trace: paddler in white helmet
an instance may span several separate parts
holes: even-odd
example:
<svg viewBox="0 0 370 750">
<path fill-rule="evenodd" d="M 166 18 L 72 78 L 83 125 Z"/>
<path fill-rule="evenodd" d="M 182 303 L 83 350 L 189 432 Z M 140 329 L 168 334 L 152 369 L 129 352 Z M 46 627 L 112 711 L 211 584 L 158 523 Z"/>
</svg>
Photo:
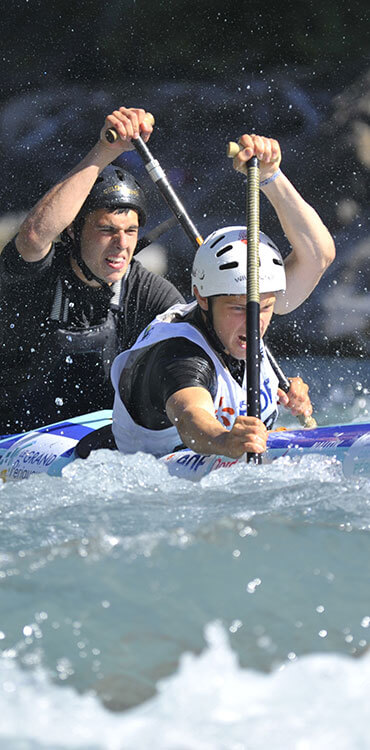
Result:
<svg viewBox="0 0 370 750">
<path fill-rule="evenodd" d="M 311 415 L 312 411 L 307 385 L 299 378 L 292 378 L 288 395 L 279 390 L 277 378 L 266 355 L 263 339 L 277 303 L 283 307 L 286 288 L 286 276 L 282 256 L 273 241 L 264 233 L 260 232 L 260 358 L 261 418 L 247 417 L 245 364 L 246 352 L 246 227 L 234 226 L 220 229 L 210 235 L 198 249 L 192 266 L 192 289 L 196 300 L 188 305 L 178 304 L 156 318 L 142 333 L 132 348 L 118 356 L 113 363 L 111 375 L 115 393 L 113 413 L 113 432 L 118 449 L 126 453 L 141 451 L 164 455 L 184 445 L 201 454 L 215 454 L 238 458 L 246 452 L 261 453 L 266 449 L 267 432 L 277 419 L 277 405 L 280 399 L 295 414 Z"/>
</svg>

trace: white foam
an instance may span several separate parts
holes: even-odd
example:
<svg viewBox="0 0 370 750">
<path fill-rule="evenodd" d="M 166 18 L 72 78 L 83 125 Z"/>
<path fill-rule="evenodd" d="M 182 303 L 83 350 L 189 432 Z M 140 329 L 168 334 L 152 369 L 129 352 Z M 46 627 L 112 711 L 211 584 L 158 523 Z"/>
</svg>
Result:
<svg viewBox="0 0 370 750">
<path fill-rule="evenodd" d="M 181 750 L 327 750 L 353 750 L 368 747 L 370 668 L 370 656 L 366 654 L 360 659 L 334 655 L 314 655 L 295 660 L 268 674 L 242 669 L 229 645 L 225 631 L 219 623 L 211 623 L 206 630 L 207 647 L 200 656 L 184 654 L 176 675 L 161 682 L 157 696 L 142 706 L 123 714 L 113 714 L 104 709 L 94 696 L 79 696 L 72 688 L 54 686 L 42 670 L 22 672 L 10 658 L 0 660 L 0 747 L 12 748 L 13 740 L 24 741 L 22 747 L 79 748 L 94 750 Z"/>
</svg>

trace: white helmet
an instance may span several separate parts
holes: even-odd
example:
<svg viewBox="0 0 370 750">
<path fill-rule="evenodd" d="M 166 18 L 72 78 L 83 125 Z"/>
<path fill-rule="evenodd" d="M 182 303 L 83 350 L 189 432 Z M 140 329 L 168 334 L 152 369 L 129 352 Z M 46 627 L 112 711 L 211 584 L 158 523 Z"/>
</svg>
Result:
<svg viewBox="0 0 370 750">
<path fill-rule="evenodd" d="M 194 286 L 196 286 L 200 295 L 205 297 L 219 295 L 237 295 L 246 294 L 246 266 L 247 232 L 245 225 L 220 228 L 208 236 L 196 252 L 192 269 L 192 293 L 194 293 Z M 271 239 L 264 233 L 260 232 L 259 252 L 260 256 L 260 293 L 286 291 L 286 280 L 283 259 L 278 249 Z"/>
</svg>

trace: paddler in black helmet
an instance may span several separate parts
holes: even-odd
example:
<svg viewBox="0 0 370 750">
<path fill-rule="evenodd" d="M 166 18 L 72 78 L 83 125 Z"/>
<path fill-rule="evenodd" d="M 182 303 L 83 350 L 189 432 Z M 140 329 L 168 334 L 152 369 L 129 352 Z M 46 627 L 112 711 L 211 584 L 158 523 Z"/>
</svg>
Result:
<svg viewBox="0 0 370 750">
<path fill-rule="evenodd" d="M 120 280 L 127 270 L 132 258 L 131 247 L 136 248 L 138 228 L 145 226 L 147 215 L 146 202 L 144 192 L 135 177 L 121 167 L 109 164 L 100 174 L 72 224 L 62 232 L 62 238 L 70 251 L 72 268 L 79 277 L 100 286 L 109 288 L 112 297 L 114 293 L 113 284 Z M 126 215 L 127 221 L 123 219 L 117 223 L 117 232 L 123 231 L 129 237 L 118 245 L 114 239 L 115 246 L 109 256 L 110 243 L 104 242 L 98 253 L 94 235 L 94 226 L 101 226 L 101 219 L 105 220 L 107 213 L 111 222 L 113 213 L 116 217 Z M 102 236 L 109 237 L 112 232 L 104 228 Z M 129 251 L 125 254 L 121 249 L 122 244 L 125 250 Z"/>
<path fill-rule="evenodd" d="M 1 293 L 0 323 L 1 327 L 1 382 L 0 434 L 19 432 L 89 412 L 113 407 L 113 391 L 109 376 L 112 361 L 119 352 L 133 344 L 140 332 L 154 316 L 184 298 L 170 282 L 144 268 L 133 256 L 137 245 L 139 228 L 144 226 L 146 219 L 145 195 L 135 177 L 112 162 L 124 152 L 132 149 L 131 138 L 140 135 L 147 142 L 152 132 L 152 118 L 142 109 L 129 109 L 121 107 L 106 118 L 99 141 L 81 162 L 52 188 L 29 213 L 16 236 L 4 249 L 0 257 Z M 113 126 L 121 137 L 110 145 L 104 136 L 106 129 Z M 56 240 L 60 234 L 63 242 Z"/>
</svg>

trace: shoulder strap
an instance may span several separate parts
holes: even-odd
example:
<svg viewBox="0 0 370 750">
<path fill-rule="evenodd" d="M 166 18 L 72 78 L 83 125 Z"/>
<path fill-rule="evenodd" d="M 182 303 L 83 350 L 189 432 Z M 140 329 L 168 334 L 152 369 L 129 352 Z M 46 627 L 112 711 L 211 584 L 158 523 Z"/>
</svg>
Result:
<svg viewBox="0 0 370 750">
<path fill-rule="evenodd" d="M 126 280 L 125 276 L 116 282 L 112 286 L 112 291 L 113 293 L 109 303 L 110 307 L 114 309 L 118 309 L 121 307 L 120 303 L 121 295 L 125 290 Z"/>
<path fill-rule="evenodd" d="M 58 276 L 53 300 L 51 308 L 50 317 L 51 320 L 59 321 L 65 324 L 67 323 L 69 314 L 69 298 L 63 289 L 63 285 L 60 276 Z M 117 310 L 121 307 L 120 303 L 121 295 L 125 290 L 127 273 L 124 277 L 112 285 L 112 295 L 109 303 L 109 307 Z"/>
<path fill-rule="evenodd" d="M 68 319 L 69 305 L 69 299 L 67 295 L 63 293 L 63 287 L 62 282 L 60 276 L 58 276 L 55 290 L 54 297 L 51 308 L 50 319 L 60 321 L 66 323 Z"/>
</svg>

